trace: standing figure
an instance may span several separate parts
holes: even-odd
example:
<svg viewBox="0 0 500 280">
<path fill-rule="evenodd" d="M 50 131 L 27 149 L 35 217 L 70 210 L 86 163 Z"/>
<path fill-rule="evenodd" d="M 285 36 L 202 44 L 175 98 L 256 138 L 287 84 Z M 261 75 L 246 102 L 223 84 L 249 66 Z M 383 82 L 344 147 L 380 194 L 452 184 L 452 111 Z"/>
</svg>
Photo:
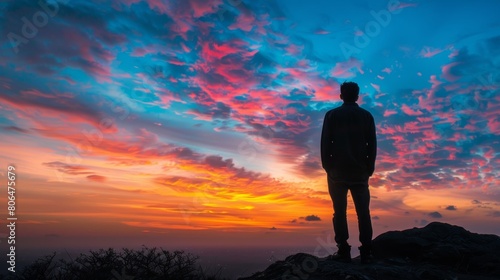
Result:
<svg viewBox="0 0 500 280">
<path fill-rule="evenodd" d="M 348 242 L 347 205 L 347 193 L 350 191 L 356 210 L 359 230 L 359 240 L 363 246 L 359 247 L 362 263 L 368 263 L 372 260 L 371 245 L 373 233 L 369 208 L 370 196 L 368 180 L 374 174 L 377 144 L 374 119 L 371 113 L 361 107 L 356 103 L 359 95 L 359 86 L 353 82 L 344 82 L 340 87 L 340 97 L 343 101 L 342 105 L 327 112 L 324 119 L 321 140 L 321 153 L 322 167 L 326 170 L 329 191 L 333 204 L 334 213 L 332 221 L 338 250 L 330 259 L 346 262 L 351 262 L 350 246 Z"/>
</svg>

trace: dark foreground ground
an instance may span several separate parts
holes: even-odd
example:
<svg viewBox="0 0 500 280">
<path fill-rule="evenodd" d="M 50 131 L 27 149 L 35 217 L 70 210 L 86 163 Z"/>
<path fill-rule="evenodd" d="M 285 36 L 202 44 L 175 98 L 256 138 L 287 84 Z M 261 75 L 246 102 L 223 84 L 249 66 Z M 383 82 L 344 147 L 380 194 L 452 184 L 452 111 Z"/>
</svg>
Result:
<svg viewBox="0 0 500 280">
<path fill-rule="evenodd" d="M 374 253 L 376 258 L 373 264 L 362 265 L 357 258 L 349 264 L 334 261 L 330 261 L 307 254 L 301 253 L 290 256 L 283 261 L 276 262 L 263 271 L 256 273 L 249 277 L 239 278 L 239 280 L 247 280 L 274 279 L 278 280 L 290 279 L 297 280 L 301 279 L 328 280 L 337 279 L 362 280 L 397 280 L 401 279 L 450 280 L 500 279 L 500 237 L 495 235 L 478 234 L 470 232 L 461 227 L 451 225 L 444 223 L 433 222 L 423 228 L 416 228 L 400 231 L 391 231 L 380 235 L 374 241 Z"/>
<path fill-rule="evenodd" d="M 399 231 L 389 231 L 378 236 L 373 243 L 375 259 L 373 263 L 365 265 L 360 263 L 358 257 L 348 264 L 328 260 L 304 253 L 292 254 L 284 260 L 274 262 L 261 272 L 244 273 L 251 276 L 237 278 L 241 280 L 287 280 L 334 280 L 338 279 L 347 280 L 397 280 L 401 279 L 450 280 L 500 279 L 500 237 L 496 235 L 476 234 L 468 231 L 461 227 L 442 223 L 434 222 L 422 228 L 416 228 Z M 83 254 L 69 260 L 58 260 L 55 253 L 44 257 L 16 272 L 0 275 L 0 279 L 101 279 L 105 280 L 146 279 L 190 280 L 217 280 L 228 279 L 215 265 L 209 270 L 200 268 L 199 259 L 194 255 L 180 251 L 169 251 L 159 248 L 144 248 L 138 249 L 125 249 L 118 251 L 111 249 L 102 249 Z"/>
</svg>

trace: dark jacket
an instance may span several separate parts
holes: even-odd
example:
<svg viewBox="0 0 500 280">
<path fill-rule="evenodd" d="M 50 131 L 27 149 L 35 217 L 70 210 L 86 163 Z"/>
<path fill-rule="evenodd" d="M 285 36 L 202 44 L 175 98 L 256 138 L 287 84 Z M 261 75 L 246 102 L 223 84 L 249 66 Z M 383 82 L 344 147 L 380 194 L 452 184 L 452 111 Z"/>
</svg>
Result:
<svg viewBox="0 0 500 280">
<path fill-rule="evenodd" d="M 374 119 L 371 113 L 364 109 L 354 102 L 344 102 L 344 104 L 327 112 L 324 119 L 321 140 L 321 152 L 322 166 L 332 179 L 338 181 L 358 181 L 367 180 L 374 173 L 377 146 Z"/>
</svg>

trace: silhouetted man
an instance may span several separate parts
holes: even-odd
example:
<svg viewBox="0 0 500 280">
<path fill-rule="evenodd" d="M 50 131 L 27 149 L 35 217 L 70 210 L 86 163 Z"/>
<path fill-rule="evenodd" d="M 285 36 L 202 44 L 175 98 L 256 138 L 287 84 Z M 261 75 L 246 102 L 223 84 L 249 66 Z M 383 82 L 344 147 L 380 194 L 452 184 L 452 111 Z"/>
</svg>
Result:
<svg viewBox="0 0 500 280">
<path fill-rule="evenodd" d="M 359 94 L 359 86 L 353 82 L 344 82 L 340 87 L 340 97 L 343 101 L 342 105 L 327 112 L 324 119 L 321 140 L 321 153 L 322 165 L 327 173 L 329 192 L 333 203 L 334 213 L 332 221 L 338 250 L 336 254 L 329 257 L 332 259 L 347 262 L 351 261 L 350 246 L 347 241 L 349 237 L 347 221 L 347 194 L 349 189 L 353 199 L 358 219 L 360 247 L 361 260 L 364 264 L 371 261 L 371 255 L 372 227 L 369 207 L 370 195 L 368 184 L 369 177 L 374 173 L 376 154 L 376 135 L 374 119 L 371 113 L 364 109 L 360 108 L 357 102 Z"/>
</svg>

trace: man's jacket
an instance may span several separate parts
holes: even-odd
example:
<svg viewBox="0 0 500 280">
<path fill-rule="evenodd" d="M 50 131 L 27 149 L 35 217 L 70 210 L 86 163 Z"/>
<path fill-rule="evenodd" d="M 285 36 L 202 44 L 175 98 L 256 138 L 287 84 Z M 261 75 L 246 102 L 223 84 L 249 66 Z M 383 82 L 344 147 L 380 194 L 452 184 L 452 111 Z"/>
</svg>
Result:
<svg viewBox="0 0 500 280">
<path fill-rule="evenodd" d="M 363 181 L 372 176 L 375 168 L 376 151 L 377 147 L 374 119 L 371 113 L 364 109 L 354 102 L 344 102 L 342 105 L 327 112 L 324 119 L 321 140 L 321 152 L 322 166 L 332 179 L 338 181 Z"/>
</svg>

